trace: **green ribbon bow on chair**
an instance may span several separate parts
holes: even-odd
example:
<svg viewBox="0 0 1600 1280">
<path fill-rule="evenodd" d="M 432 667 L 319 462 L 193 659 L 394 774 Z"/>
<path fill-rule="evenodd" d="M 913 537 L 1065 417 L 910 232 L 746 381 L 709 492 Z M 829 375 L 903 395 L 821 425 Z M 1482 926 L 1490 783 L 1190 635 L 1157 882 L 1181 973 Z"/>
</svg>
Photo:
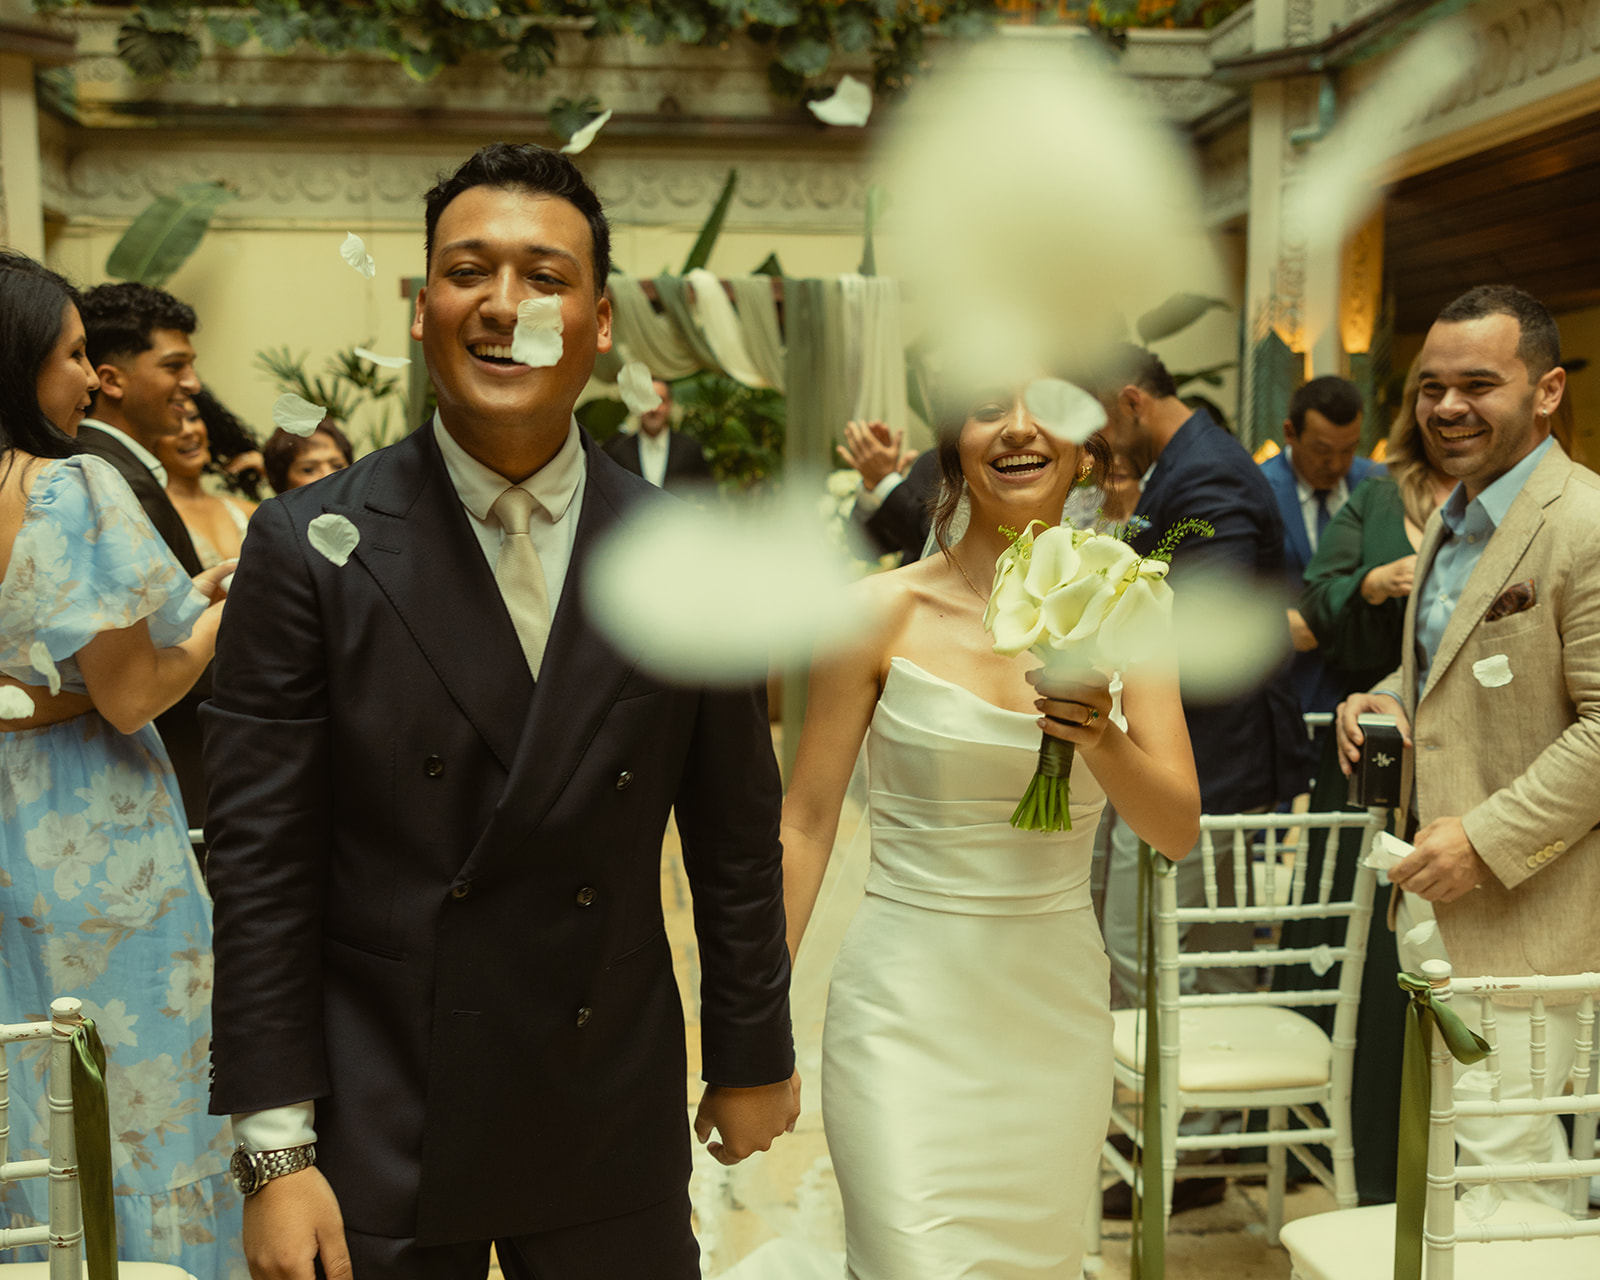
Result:
<svg viewBox="0 0 1600 1280">
<path fill-rule="evenodd" d="M 1480 1061 L 1490 1052 L 1487 1042 L 1470 1030 L 1447 1002 L 1434 1002 L 1432 985 L 1424 978 L 1403 972 L 1397 976 L 1399 986 L 1409 994 L 1402 1070 L 1395 1231 L 1394 1280 L 1421 1280 L 1427 1183 L 1429 1129 L 1432 1100 L 1431 1042 L 1436 1031 L 1456 1061 L 1469 1065 Z"/>
<path fill-rule="evenodd" d="M 88 1277 L 92 1280 L 115 1280 L 118 1275 L 116 1230 L 114 1213 L 108 1099 L 105 1081 L 105 1052 L 92 1019 L 85 1018 L 73 1033 L 71 1071 L 74 1127 Z"/>
<path fill-rule="evenodd" d="M 1139 1177 L 1131 1188 L 1132 1198 L 1130 1253 L 1130 1280 L 1164 1280 L 1165 1211 L 1162 1160 L 1161 1071 L 1158 992 L 1156 976 L 1156 930 L 1155 876 L 1173 874 L 1172 864 L 1142 841 L 1139 847 L 1138 918 L 1140 922 L 1138 960 L 1143 989 L 1144 1055 Z"/>
</svg>

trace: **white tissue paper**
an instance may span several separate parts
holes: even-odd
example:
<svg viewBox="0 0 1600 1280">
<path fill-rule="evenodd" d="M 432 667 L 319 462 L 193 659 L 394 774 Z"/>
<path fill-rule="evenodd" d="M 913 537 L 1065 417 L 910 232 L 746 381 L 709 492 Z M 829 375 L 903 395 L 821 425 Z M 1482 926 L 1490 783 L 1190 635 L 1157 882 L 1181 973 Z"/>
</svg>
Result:
<svg viewBox="0 0 1600 1280">
<path fill-rule="evenodd" d="M 1513 678 L 1508 658 L 1505 654 L 1498 654 L 1473 663 L 1472 670 L 1474 676 L 1483 687 L 1496 688 L 1509 684 Z"/>
<path fill-rule="evenodd" d="M 1413 852 L 1413 846 L 1393 836 L 1387 832 L 1379 832 L 1375 836 L 1369 851 L 1364 860 L 1364 865 L 1377 871 L 1381 882 L 1389 883 L 1386 874 Z"/>
</svg>

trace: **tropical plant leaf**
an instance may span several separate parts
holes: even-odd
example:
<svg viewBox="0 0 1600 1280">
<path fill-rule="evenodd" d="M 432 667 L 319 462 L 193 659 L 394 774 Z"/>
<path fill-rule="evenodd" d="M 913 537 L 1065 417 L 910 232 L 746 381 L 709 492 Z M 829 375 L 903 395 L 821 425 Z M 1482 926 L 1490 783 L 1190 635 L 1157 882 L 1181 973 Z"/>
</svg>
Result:
<svg viewBox="0 0 1600 1280">
<path fill-rule="evenodd" d="M 858 271 L 862 276 L 876 276 L 874 241 L 875 226 L 887 201 L 886 192 L 880 184 L 871 184 L 866 193 L 863 256 Z"/>
<path fill-rule="evenodd" d="M 406 73 L 415 81 L 425 82 L 437 74 L 444 66 L 444 59 L 438 51 L 432 48 L 425 49 L 415 46 L 408 46 L 401 55 L 401 64 Z"/>
<path fill-rule="evenodd" d="M 152 32 L 185 32 L 189 30 L 191 17 L 190 6 L 172 3 L 168 0 L 140 0 L 137 17 Z"/>
<path fill-rule="evenodd" d="M 784 273 L 776 252 L 771 252 L 754 270 L 752 274 L 760 274 L 781 279 Z"/>
<path fill-rule="evenodd" d="M 788 40 L 779 40 L 779 63 L 785 68 L 803 77 L 817 76 L 826 70 L 833 54 L 827 42 L 808 36 L 801 36 Z"/>
<path fill-rule="evenodd" d="M 737 185 L 738 173 L 737 168 L 730 168 L 721 194 L 702 229 L 679 274 L 686 274 L 692 270 L 706 266 L 722 228 Z"/>
<path fill-rule="evenodd" d="M 580 425 L 599 441 L 603 441 L 614 435 L 628 416 L 627 407 L 621 401 L 605 397 L 598 397 L 576 407 L 574 414 Z"/>
<path fill-rule="evenodd" d="M 480 21 L 491 20 L 499 16 L 501 11 L 496 0 L 444 0 L 444 8 L 458 17 L 471 21 Z"/>
<path fill-rule="evenodd" d="M 1230 305 L 1225 300 L 1191 293 L 1180 293 L 1174 295 L 1152 310 L 1140 316 L 1136 322 L 1136 329 L 1142 341 L 1147 344 L 1162 340 L 1187 328 L 1213 309 L 1226 308 Z"/>
<path fill-rule="evenodd" d="M 801 19 L 801 7 L 797 0 L 751 0 L 747 7 L 753 22 L 769 24 L 781 28 L 794 26 Z"/>
<path fill-rule="evenodd" d="M 503 67 L 515 74 L 534 76 L 541 75 L 554 59 L 555 49 L 555 35 L 549 29 L 538 25 L 531 25 L 524 30 L 515 48 L 507 52 L 501 59 Z"/>
<path fill-rule="evenodd" d="M 236 48 L 244 44 L 251 36 L 251 25 L 244 17 L 230 13 L 213 13 L 206 16 L 206 27 L 213 40 L 223 48 Z"/>
<path fill-rule="evenodd" d="M 549 109 L 547 115 L 552 131 L 560 138 L 563 144 L 569 142 L 576 133 L 602 112 L 599 99 L 591 94 L 578 101 L 565 97 L 554 100 Z"/>
<path fill-rule="evenodd" d="M 870 11 L 861 3 L 848 3 L 839 10 L 834 23 L 834 36 L 839 48 L 846 52 L 857 52 L 870 48 L 876 36 L 876 31 Z"/>
<path fill-rule="evenodd" d="M 220 182 L 188 183 L 157 199 L 138 216 L 114 247 L 106 262 L 106 273 L 112 277 L 159 287 L 171 277 L 196 248 L 219 207 L 237 197 L 238 191 Z"/>
<path fill-rule="evenodd" d="M 1219 387 L 1222 383 L 1221 373 L 1236 367 L 1237 363 L 1234 359 L 1211 366 L 1190 372 L 1172 373 L 1172 377 L 1175 385 L 1180 389 L 1187 384 L 1193 382 L 1201 382 L 1212 387 Z"/>
<path fill-rule="evenodd" d="M 202 54 L 199 42 L 186 30 L 159 30 L 147 25 L 142 14 L 136 11 L 120 27 L 117 38 L 117 55 L 137 78 L 158 79 L 195 70 Z"/>
</svg>

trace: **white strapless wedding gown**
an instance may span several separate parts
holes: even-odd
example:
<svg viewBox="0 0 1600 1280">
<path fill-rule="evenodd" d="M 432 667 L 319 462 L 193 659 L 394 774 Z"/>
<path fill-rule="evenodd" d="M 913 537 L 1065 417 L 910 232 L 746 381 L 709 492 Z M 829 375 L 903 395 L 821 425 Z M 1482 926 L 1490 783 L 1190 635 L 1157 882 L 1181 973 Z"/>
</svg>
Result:
<svg viewBox="0 0 1600 1280">
<path fill-rule="evenodd" d="M 1099 1191 L 1098 1162 L 1112 1095 L 1109 968 L 1092 908 L 1089 885 L 1093 838 L 1104 794 L 1080 760 L 1072 775 L 1071 833 L 1020 832 L 1007 821 L 1034 771 L 1040 737 L 1034 716 L 1003 710 L 897 656 L 868 731 L 872 857 L 864 899 L 845 939 L 832 976 L 823 1041 L 823 1110 L 825 1130 L 844 1204 L 849 1275 L 856 1280 L 1078 1280 L 1089 1197 Z"/>
</svg>

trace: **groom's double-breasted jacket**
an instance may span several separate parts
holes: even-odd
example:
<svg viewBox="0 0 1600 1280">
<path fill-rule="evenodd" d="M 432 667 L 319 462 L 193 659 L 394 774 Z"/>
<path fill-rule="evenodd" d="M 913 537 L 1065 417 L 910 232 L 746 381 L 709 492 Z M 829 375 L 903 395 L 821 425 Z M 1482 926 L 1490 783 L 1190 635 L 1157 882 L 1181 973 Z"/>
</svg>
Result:
<svg viewBox="0 0 1600 1280">
<path fill-rule="evenodd" d="M 1418 554 L 1416 582 L 1406 613 L 1402 667 L 1377 687 L 1402 692 L 1413 729 L 1414 750 L 1407 757 L 1401 793 L 1410 797 L 1413 777 L 1418 823 L 1456 816 L 1491 873 L 1479 890 L 1435 907 L 1442 936 L 1456 971 L 1464 975 L 1556 974 L 1600 970 L 1600 831 L 1600 605 L 1600 480 L 1553 445 L 1512 502 L 1467 580 L 1430 666 L 1426 688 L 1416 689 L 1416 612 L 1420 591 L 1447 531 L 1438 513 L 1431 518 Z"/>
<path fill-rule="evenodd" d="M 693 893 L 700 957 L 703 1076 L 713 1083 L 742 1087 L 786 1080 L 792 1070 L 778 834 L 780 794 L 763 693 L 667 687 L 591 629 L 581 604 L 584 565 L 593 548 L 638 503 L 671 500 L 614 464 L 584 435 L 587 472 L 574 550 L 537 686 L 429 427 L 337 474 L 264 505 L 253 524 L 222 623 L 213 700 L 204 710 L 212 798 L 208 876 L 217 905 L 212 1110 L 226 1114 L 315 1100 L 320 1162 L 353 1229 L 431 1244 L 529 1234 L 628 1212 L 682 1192 L 689 1170 L 682 1010 L 661 911 L 659 858 L 668 811 L 674 807 Z M 338 566 L 308 543 L 307 524 L 327 512 L 346 517 L 360 536 L 349 562 Z"/>
</svg>

